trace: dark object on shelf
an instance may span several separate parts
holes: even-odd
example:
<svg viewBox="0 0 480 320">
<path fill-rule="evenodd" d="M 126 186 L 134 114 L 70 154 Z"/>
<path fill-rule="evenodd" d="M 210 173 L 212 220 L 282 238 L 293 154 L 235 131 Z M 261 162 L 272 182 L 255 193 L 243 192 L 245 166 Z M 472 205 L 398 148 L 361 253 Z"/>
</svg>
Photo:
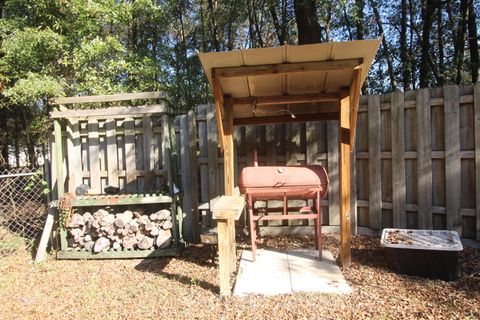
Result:
<svg viewBox="0 0 480 320">
<path fill-rule="evenodd" d="M 464 250 L 457 232 L 445 230 L 421 230 L 399 229 L 384 229 L 382 235 L 381 244 L 386 250 L 389 267 L 397 273 L 418 276 L 433 279 L 439 279 L 447 281 L 455 281 L 458 277 L 458 252 Z"/>
<path fill-rule="evenodd" d="M 105 194 L 119 194 L 120 190 L 119 188 L 111 185 L 107 185 L 104 189 Z"/>
<path fill-rule="evenodd" d="M 89 190 L 90 190 L 90 186 L 89 186 L 85 184 L 81 184 L 75 188 L 75 194 L 78 196 L 83 195 L 87 195 Z"/>
</svg>

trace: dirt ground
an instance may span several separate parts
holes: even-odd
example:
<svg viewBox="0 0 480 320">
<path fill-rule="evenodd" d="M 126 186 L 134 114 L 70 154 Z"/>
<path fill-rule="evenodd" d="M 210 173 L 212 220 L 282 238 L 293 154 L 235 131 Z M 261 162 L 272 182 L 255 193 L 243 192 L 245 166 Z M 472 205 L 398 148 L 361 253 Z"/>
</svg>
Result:
<svg viewBox="0 0 480 320">
<path fill-rule="evenodd" d="M 45 263 L 32 264 L 30 252 L 20 251 L 0 258 L 0 319 L 366 319 L 480 319 L 480 249 L 465 249 L 460 256 L 460 279 L 455 282 L 448 282 L 398 275 L 388 270 L 385 253 L 379 245 L 379 237 L 355 236 L 352 242 L 352 267 L 342 271 L 353 290 L 352 294 L 343 296 L 305 293 L 270 297 L 256 296 L 223 298 L 218 296 L 217 266 L 211 262 L 210 247 L 192 246 L 184 251 L 181 257 L 176 258 L 97 261 L 57 261 L 50 257 Z M 265 239 L 263 247 L 294 247 L 311 246 L 314 240 L 307 238 L 278 237 Z M 325 237 L 325 248 L 338 257 L 339 240 L 338 235 L 328 233 Z"/>
</svg>

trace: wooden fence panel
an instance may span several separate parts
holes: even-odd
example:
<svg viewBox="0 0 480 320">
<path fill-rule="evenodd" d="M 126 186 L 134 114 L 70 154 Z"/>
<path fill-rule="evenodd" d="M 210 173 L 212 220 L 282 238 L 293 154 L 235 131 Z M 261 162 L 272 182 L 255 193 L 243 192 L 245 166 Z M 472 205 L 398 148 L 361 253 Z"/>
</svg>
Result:
<svg viewBox="0 0 480 320">
<path fill-rule="evenodd" d="M 374 96 L 361 96 L 358 118 L 356 144 L 352 160 L 352 233 L 358 225 L 379 229 L 390 226 L 432 229 L 448 229 L 456 230 L 468 237 L 480 238 L 480 173 L 480 86 L 474 86 L 436 88 Z M 258 158 L 261 165 L 310 164 L 321 163 L 327 167 L 330 179 L 330 188 L 327 200 L 322 201 L 322 206 L 326 206 L 324 224 L 338 225 L 338 134 L 335 121 L 314 123 L 260 126 L 254 127 L 236 128 L 237 135 L 235 140 L 236 148 L 237 176 L 243 166 L 252 164 L 254 148 L 258 150 Z M 210 105 L 207 109 L 207 151 L 200 150 L 200 154 L 207 154 L 208 170 L 208 187 L 216 191 L 208 193 L 210 200 L 224 191 L 218 188 L 222 182 L 222 156 L 218 152 L 214 109 Z M 267 206 L 278 206 L 278 203 L 269 202 Z M 277 221 L 271 221 L 268 225 L 278 225 Z"/>
</svg>

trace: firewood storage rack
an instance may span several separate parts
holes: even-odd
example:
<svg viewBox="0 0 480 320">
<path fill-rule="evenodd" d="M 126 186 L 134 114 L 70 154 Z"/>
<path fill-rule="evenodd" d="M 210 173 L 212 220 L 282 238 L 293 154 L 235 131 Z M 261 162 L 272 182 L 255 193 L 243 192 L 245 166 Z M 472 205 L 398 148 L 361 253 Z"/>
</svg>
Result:
<svg viewBox="0 0 480 320">
<path fill-rule="evenodd" d="M 81 250 L 69 248 L 67 240 L 67 229 L 59 219 L 58 210 L 51 210 L 50 215 L 55 215 L 58 222 L 58 234 L 54 235 L 59 249 L 57 253 L 57 259 L 92 259 L 139 258 L 177 255 L 183 245 L 181 208 L 177 205 L 178 197 L 174 192 L 177 175 L 175 138 L 171 139 L 175 134 L 172 123 L 172 116 L 167 113 L 164 92 L 146 92 L 142 93 L 58 98 L 51 102 L 57 107 L 50 114 L 54 127 L 54 138 L 52 142 L 52 178 L 53 196 L 60 200 L 66 189 L 73 194 L 77 185 L 87 182 L 92 189 L 100 191 L 107 185 L 115 185 L 120 187 L 122 193 L 113 195 L 99 194 L 76 196 L 71 200 L 71 208 L 80 210 L 88 208 L 95 210 L 103 207 L 118 208 L 142 208 L 151 207 L 169 209 L 171 213 L 172 231 L 172 243 L 166 248 L 159 249 L 153 247 L 147 250 L 131 249 L 111 249 L 97 253 L 85 249 Z M 140 106 L 128 106 L 88 109 L 66 109 L 66 104 L 105 103 L 139 100 L 145 101 L 154 99 L 157 103 Z M 52 201 L 52 207 L 58 207 L 59 201 Z M 168 191 L 164 190 L 168 185 Z"/>
</svg>

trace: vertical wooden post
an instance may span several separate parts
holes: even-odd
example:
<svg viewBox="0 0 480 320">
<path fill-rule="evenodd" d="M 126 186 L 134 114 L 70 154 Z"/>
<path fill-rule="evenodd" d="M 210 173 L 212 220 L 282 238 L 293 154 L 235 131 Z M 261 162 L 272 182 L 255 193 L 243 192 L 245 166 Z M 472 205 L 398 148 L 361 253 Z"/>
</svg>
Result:
<svg viewBox="0 0 480 320">
<path fill-rule="evenodd" d="M 225 195 L 229 196 L 233 195 L 234 187 L 234 164 L 233 135 L 233 101 L 231 97 L 225 97 L 224 102 L 225 117 L 224 136 L 224 165 Z"/>
<path fill-rule="evenodd" d="M 56 119 L 54 122 L 55 146 L 55 157 L 57 185 L 57 198 L 60 199 L 64 193 L 64 185 L 63 162 L 63 154 L 62 139 L 60 119 Z M 60 242 L 61 250 L 66 250 L 67 246 L 67 241 L 66 237 L 67 237 L 66 231 L 64 228 L 60 228 Z"/>
<path fill-rule="evenodd" d="M 474 86 L 474 118 L 475 152 L 475 158 L 476 196 L 476 237 L 477 241 L 480 241 L 480 82 L 476 82 L 478 83 Z"/>
<path fill-rule="evenodd" d="M 349 267 L 351 263 L 351 254 L 350 241 L 351 237 L 350 232 L 350 190 L 351 186 L 350 181 L 350 143 L 352 140 L 350 134 L 350 98 L 347 93 L 343 93 L 340 102 L 339 138 L 339 146 L 340 150 L 339 154 L 340 164 L 339 162 L 340 192 L 340 216 L 341 238 L 341 263 L 343 267 Z"/>
<path fill-rule="evenodd" d="M 224 177 L 225 195 L 230 196 L 234 196 L 234 155 L 233 132 L 233 101 L 231 97 L 227 96 L 224 100 L 225 119 L 224 134 Z M 233 221 L 229 221 L 228 226 L 228 236 L 231 240 L 229 249 L 230 253 L 230 260 L 229 262 L 231 266 L 235 266 L 236 260 L 235 228 L 235 225 Z"/>
<path fill-rule="evenodd" d="M 219 260 L 220 289 L 220 295 L 226 296 L 230 295 L 230 274 L 232 270 L 231 265 L 230 257 L 232 253 L 230 250 L 230 239 L 228 221 L 227 219 L 218 219 L 217 222 L 218 242 Z"/>
</svg>

